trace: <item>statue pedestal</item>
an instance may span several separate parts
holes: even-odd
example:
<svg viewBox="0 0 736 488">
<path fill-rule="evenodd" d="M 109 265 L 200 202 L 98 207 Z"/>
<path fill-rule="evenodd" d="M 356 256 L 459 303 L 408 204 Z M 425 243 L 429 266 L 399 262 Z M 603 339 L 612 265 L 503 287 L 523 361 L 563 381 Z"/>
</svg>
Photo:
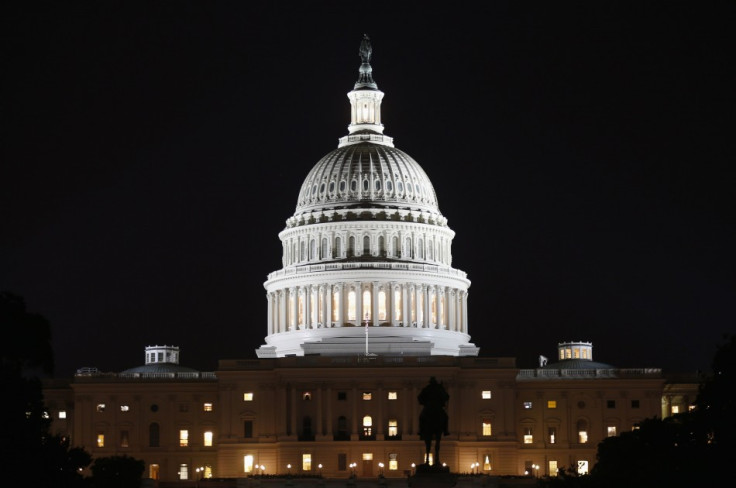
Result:
<svg viewBox="0 0 736 488">
<path fill-rule="evenodd" d="M 409 478 L 408 481 L 409 486 L 419 488 L 449 488 L 455 486 L 457 482 L 457 476 L 450 473 L 449 468 L 441 466 L 436 466 L 425 464 L 416 466 L 416 473 Z"/>
</svg>

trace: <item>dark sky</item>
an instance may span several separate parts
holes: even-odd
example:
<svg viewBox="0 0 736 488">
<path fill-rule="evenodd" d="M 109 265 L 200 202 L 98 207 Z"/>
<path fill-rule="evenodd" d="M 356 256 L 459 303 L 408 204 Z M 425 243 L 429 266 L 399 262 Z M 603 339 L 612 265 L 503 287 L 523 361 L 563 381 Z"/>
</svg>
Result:
<svg viewBox="0 0 736 488">
<path fill-rule="evenodd" d="M 358 77 L 358 46 L 364 32 L 372 38 L 374 78 L 384 92 L 383 121 L 394 142 L 422 165 L 435 186 L 441 209 L 455 233 L 453 265 L 470 275 L 470 334 L 484 356 L 515 356 L 520 367 L 533 367 L 539 354 L 554 357 L 558 340 L 592 340 L 595 359 L 623 367 L 660 367 L 673 372 L 706 369 L 723 334 L 736 331 L 736 223 L 735 172 L 736 2 L 513 2 L 446 3 L 444 8 L 428 7 L 429 2 L 203 2 L 165 1 L 14 2 L 1 8 L 3 27 L 2 159 L 0 169 L 0 288 L 23 296 L 29 308 L 52 322 L 58 375 L 69 376 L 82 365 L 113 372 L 142 364 L 145 345 L 180 345 L 183 365 L 214 371 L 219 359 L 253 358 L 266 333 L 265 276 L 281 267 L 279 232 L 293 213 L 300 186 L 312 166 L 346 134 L 350 107 L 346 95 Z"/>
</svg>

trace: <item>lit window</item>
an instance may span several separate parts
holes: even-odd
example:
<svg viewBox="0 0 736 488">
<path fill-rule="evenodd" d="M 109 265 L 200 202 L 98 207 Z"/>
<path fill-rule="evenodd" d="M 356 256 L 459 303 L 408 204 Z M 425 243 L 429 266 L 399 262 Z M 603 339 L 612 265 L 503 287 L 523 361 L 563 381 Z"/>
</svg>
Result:
<svg viewBox="0 0 736 488">
<path fill-rule="evenodd" d="M 104 447 L 105 443 L 105 437 L 104 433 L 98 433 L 97 436 L 96 441 L 97 447 L 101 447 L 100 448 Z"/>
<path fill-rule="evenodd" d="M 483 390 L 482 393 L 482 399 L 491 399 L 491 391 L 489 390 Z"/>
<path fill-rule="evenodd" d="M 184 429 L 181 429 L 179 435 L 179 439 L 180 447 L 184 447 L 188 446 L 188 442 L 189 434 L 188 430 Z"/>
<path fill-rule="evenodd" d="M 570 348 L 566 348 L 565 351 L 565 357 L 566 359 L 570 359 L 572 357 L 571 350 Z"/>
<path fill-rule="evenodd" d="M 579 431 L 578 434 L 579 443 L 583 444 L 588 442 L 588 436 L 586 431 Z"/>
<path fill-rule="evenodd" d="M 688 407 L 688 411 L 693 411 L 695 409 L 695 405 L 689 405 Z"/>
<path fill-rule="evenodd" d="M 388 436 L 391 437 L 396 437 L 398 434 L 398 421 L 395 419 L 389 419 L 388 424 Z"/>
<path fill-rule="evenodd" d="M 152 464 L 150 465 L 149 466 L 149 472 L 148 474 L 150 479 L 157 480 L 159 479 L 160 464 Z"/>
<path fill-rule="evenodd" d="M 577 473 L 581 475 L 584 475 L 588 473 L 588 461 L 586 460 L 578 460 L 577 463 Z"/>
<path fill-rule="evenodd" d="M 555 460 L 550 460 L 548 461 L 549 475 L 552 476 L 557 476 L 558 474 L 558 470 L 557 461 Z"/>
<path fill-rule="evenodd" d="M 490 471 L 492 468 L 490 457 L 489 453 L 484 456 L 483 470 L 486 471 Z"/>
<path fill-rule="evenodd" d="M 302 454 L 302 470 L 305 471 L 311 471 L 311 465 L 312 461 L 311 454 Z"/>
<path fill-rule="evenodd" d="M 373 459 L 373 454 L 371 453 L 363 453 L 362 456 L 362 460 L 365 461 L 372 461 Z"/>
<path fill-rule="evenodd" d="M 254 456 L 252 455 L 245 455 L 244 458 L 244 472 L 249 473 L 253 471 L 253 466 Z"/>
<path fill-rule="evenodd" d="M 204 473 L 203 477 L 208 479 L 213 477 L 212 470 L 212 466 L 210 465 L 205 465 L 204 469 Z"/>
<path fill-rule="evenodd" d="M 213 410 L 213 403 L 209 402 L 207 402 L 203 404 L 203 411 L 206 412 L 212 412 Z"/>
<path fill-rule="evenodd" d="M 41 415 L 43 419 L 49 419 L 50 415 L 49 415 L 48 411 L 43 411 Z"/>
<path fill-rule="evenodd" d="M 251 392 L 247 392 L 243 394 L 243 400 L 246 401 L 253 401 L 253 393 Z"/>
<path fill-rule="evenodd" d="M 389 453 L 389 470 L 398 470 L 398 455 L 395 453 Z"/>
<path fill-rule="evenodd" d="M 372 434 L 372 417 L 370 416 L 364 416 L 363 419 L 363 432 L 364 436 L 371 436 Z"/>
<path fill-rule="evenodd" d="M 363 400 L 371 400 L 372 398 L 372 393 L 370 392 L 363 392 L 362 396 Z"/>
<path fill-rule="evenodd" d="M 189 478 L 189 472 L 188 465 L 186 464 L 180 464 L 179 469 L 179 479 L 182 480 L 188 480 Z"/>
<path fill-rule="evenodd" d="M 524 429 L 524 433 L 523 440 L 525 444 L 529 444 L 533 443 L 533 439 L 532 428 L 530 427 L 525 427 Z"/>
<path fill-rule="evenodd" d="M 120 433 L 120 447 L 125 448 L 129 447 L 129 432 L 126 430 L 122 430 Z"/>
<path fill-rule="evenodd" d="M 531 409 L 532 407 L 532 402 L 530 401 L 525 401 L 527 402 L 523 402 L 523 405 L 524 409 Z"/>
<path fill-rule="evenodd" d="M 120 405 L 120 411 L 123 412 L 128 412 L 130 409 L 129 405 Z"/>
<path fill-rule="evenodd" d="M 311 401 L 312 397 L 312 396 L 311 392 L 305 391 L 307 392 L 303 392 L 302 397 L 304 401 Z"/>
<path fill-rule="evenodd" d="M 492 426 L 490 420 L 483 420 L 482 423 L 482 435 L 485 436 L 491 436 L 492 434 Z"/>
<path fill-rule="evenodd" d="M 557 404 L 556 400 L 548 400 L 547 403 L 547 408 L 551 409 L 555 409 L 557 408 Z"/>
<path fill-rule="evenodd" d="M 96 410 L 98 412 L 104 412 L 106 407 L 107 406 L 103 403 L 99 403 L 98 405 L 97 403 Z"/>
<path fill-rule="evenodd" d="M 205 431 L 203 435 L 203 440 L 205 448 L 206 447 L 211 447 L 213 444 L 213 432 L 209 431 Z"/>
<path fill-rule="evenodd" d="M 555 444 L 556 442 L 556 427 L 548 427 L 548 435 L 549 443 L 551 444 Z"/>
<path fill-rule="evenodd" d="M 679 413 L 679 406 L 673 405 L 671 408 L 671 413 L 674 415 Z"/>
<path fill-rule="evenodd" d="M 608 426 L 607 429 L 607 433 L 608 437 L 613 437 L 617 435 L 617 430 L 616 426 Z"/>
<path fill-rule="evenodd" d="M 61 419 L 66 419 L 67 413 L 66 415 L 66 411 L 63 410 L 58 412 L 58 418 Z"/>
<path fill-rule="evenodd" d="M 397 400 L 398 396 L 396 391 L 389 391 L 388 394 L 388 400 Z"/>
</svg>

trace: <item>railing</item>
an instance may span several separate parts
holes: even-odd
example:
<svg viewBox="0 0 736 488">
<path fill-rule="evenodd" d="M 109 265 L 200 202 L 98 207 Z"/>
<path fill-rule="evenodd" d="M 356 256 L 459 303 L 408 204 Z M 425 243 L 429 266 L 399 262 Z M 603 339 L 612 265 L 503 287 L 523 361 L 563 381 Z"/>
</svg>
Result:
<svg viewBox="0 0 736 488">
<path fill-rule="evenodd" d="M 520 370 L 516 378 L 520 380 L 531 379 L 577 379 L 600 378 L 622 378 L 661 377 L 662 373 L 661 369 L 657 368 L 627 368 L 623 369 L 613 368 L 607 369 L 524 369 Z"/>
<path fill-rule="evenodd" d="M 332 271 L 360 269 L 378 269 L 408 271 L 415 271 L 456 276 L 466 280 L 467 273 L 448 266 L 442 266 L 429 264 L 411 263 L 360 262 L 347 262 L 345 263 L 318 264 L 299 266 L 292 266 L 279 270 L 273 272 L 268 275 L 268 280 L 289 276 Z"/>
<path fill-rule="evenodd" d="M 74 375 L 76 379 L 90 378 L 101 379 L 114 379 L 127 380 L 131 379 L 154 380 L 168 380 L 172 379 L 185 380 L 217 380 L 216 372 L 136 372 L 124 373 L 83 371 Z"/>
</svg>

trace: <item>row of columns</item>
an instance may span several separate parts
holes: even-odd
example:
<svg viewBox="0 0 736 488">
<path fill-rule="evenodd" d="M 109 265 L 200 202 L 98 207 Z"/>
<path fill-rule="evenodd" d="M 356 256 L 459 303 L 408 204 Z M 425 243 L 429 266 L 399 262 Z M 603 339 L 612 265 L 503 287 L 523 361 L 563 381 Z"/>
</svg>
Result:
<svg viewBox="0 0 736 488">
<path fill-rule="evenodd" d="M 467 290 L 435 285 L 423 285 L 370 282 L 310 285 L 291 287 L 267 293 L 269 334 L 298 330 L 365 325 L 366 319 L 371 326 L 388 325 L 399 327 L 412 327 L 442 329 L 467 333 Z M 369 292 L 370 309 L 364 310 L 364 292 Z M 385 293 L 383 307 L 379 300 L 381 292 Z"/>
</svg>

